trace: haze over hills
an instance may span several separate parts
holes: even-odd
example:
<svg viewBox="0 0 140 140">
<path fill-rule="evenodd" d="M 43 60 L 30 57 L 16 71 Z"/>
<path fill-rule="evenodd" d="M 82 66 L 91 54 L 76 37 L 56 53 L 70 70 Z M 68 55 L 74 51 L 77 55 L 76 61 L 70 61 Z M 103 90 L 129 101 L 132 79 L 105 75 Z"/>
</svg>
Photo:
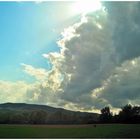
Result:
<svg viewBox="0 0 140 140">
<path fill-rule="evenodd" d="M 99 114 L 95 113 L 82 112 L 78 112 L 67 110 L 60 108 L 56 108 L 44 105 L 29 104 L 21 103 L 3 103 L 5 104 L 0 104 L 0 123 L 13 124 L 84 124 L 97 122 L 99 118 Z"/>
</svg>

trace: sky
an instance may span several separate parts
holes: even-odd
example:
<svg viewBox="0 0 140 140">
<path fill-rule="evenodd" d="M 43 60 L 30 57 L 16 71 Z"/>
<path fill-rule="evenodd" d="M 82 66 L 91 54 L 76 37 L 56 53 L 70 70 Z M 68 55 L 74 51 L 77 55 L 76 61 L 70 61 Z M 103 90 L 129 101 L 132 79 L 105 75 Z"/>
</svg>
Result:
<svg viewBox="0 0 140 140">
<path fill-rule="evenodd" d="M 140 102 L 140 57 L 140 38 L 140 17 L 139 13 L 140 9 L 140 2 L 97 2 L 85 1 L 87 2 L 77 1 L 70 2 L 62 1 L 52 1 L 54 2 L 47 1 L 45 2 L 0 2 L 0 103 L 11 102 L 19 102 L 50 105 L 56 107 L 61 107 L 72 110 L 99 112 L 100 109 L 106 106 L 110 106 L 112 110 L 116 111 L 122 106 L 127 104 L 138 105 Z"/>
<path fill-rule="evenodd" d="M 48 69 L 49 67 L 46 60 L 40 55 L 44 52 L 47 53 L 51 51 L 59 51 L 59 49 L 56 43 L 56 41 L 59 37 L 59 29 L 64 28 L 64 27 L 63 23 L 68 21 L 66 21 L 69 16 L 68 10 L 67 14 L 63 13 L 58 9 L 62 9 L 64 10 L 68 9 L 69 2 L 68 1 L 65 5 L 65 2 L 60 2 L 56 4 L 55 2 L 46 2 L 42 4 L 38 4 L 34 2 L 0 2 L 0 47 L 0 61 L 1 59 L 0 64 L 2 67 L 0 70 L 0 74 L 1 80 L 7 80 L 14 81 L 23 79 L 23 81 L 26 76 L 26 80 L 32 81 L 22 72 L 20 65 L 20 63 L 27 63 L 35 66 L 36 67 L 42 67 Z M 62 27 L 60 27 L 61 22 L 62 23 Z"/>
</svg>

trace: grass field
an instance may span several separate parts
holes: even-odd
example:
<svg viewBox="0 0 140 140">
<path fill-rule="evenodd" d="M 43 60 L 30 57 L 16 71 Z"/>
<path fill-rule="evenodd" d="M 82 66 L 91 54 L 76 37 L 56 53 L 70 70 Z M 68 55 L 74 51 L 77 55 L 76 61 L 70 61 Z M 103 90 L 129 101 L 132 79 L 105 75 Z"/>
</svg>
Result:
<svg viewBox="0 0 140 140">
<path fill-rule="evenodd" d="M 0 138 L 140 138 L 140 125 L 134 124 L 99 124 L 95 127 L 92 125 L 0 125 Z"/>
</svg>

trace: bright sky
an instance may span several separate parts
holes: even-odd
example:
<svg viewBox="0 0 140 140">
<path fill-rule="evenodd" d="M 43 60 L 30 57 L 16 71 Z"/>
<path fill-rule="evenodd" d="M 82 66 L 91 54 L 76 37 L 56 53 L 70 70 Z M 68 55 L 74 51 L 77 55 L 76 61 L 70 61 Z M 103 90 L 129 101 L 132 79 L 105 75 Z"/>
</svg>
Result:
<svg viewBox="0 0 140 140">
<path fill-rule="evenodd" d="M 54 51 L 58 51 L 59 49 L 57 46 L 56 41 L 58 40 L 60 33 L 63 29 L 63 28 L 69 24 L 70 17 L 69 4 L 71 2 L 64 3 L 66 2 L 48 2 L 42 3 L 28 2 L 0 2 L 0 67 L 1 65 L 0 72 L 0 80 L 11 80 L 9 81 L 23 80 L 32 81 L 32 79 L 23 72 L 20 63 L 24 63 L 32 65 L 37 68 L 40 67 L 44 68 L 48 68 L 47 60 L 42 57 L 42 54 Z M 63 9 L 63 11 L 59 9 Z"/>
</svg>

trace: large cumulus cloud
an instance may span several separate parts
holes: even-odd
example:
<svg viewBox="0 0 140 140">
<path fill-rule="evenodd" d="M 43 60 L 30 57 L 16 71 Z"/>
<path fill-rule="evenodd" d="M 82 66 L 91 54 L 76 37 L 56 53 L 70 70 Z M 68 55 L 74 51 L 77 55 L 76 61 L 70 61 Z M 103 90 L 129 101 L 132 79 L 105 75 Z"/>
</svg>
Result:
<svg viewBox="0 0 140 140">
<path fill-rule="evenodd" d="M 139 57 L 140 53 L 139 44 L 140 46 L 139 37 L 140 34 L 139 29 L 139 24 L 140 18 L 138 13 L 140 6 L 139 2 L 117 2 L 109 2 L 104 5 L 106 5 L 107 12 L 103 10 L 98 11 L 87 15 L 81 22 L 74 25 L 64 30 L 63 37 L 59 42 L 61 48 L 61 52 L 60 54 L 63 59 L 62 60 L 57 68 L 63 77 L 68 76 L 70 77 L 61 81 L 61 87 L 63 90 L 60 95 L 60 98 L 71 103 L 76 107 L 89 109 L 96 108 L 100 108 L 106 105 L 110 105 L 113 107 L 120 107 L 120 105 L 124 105 L 131 102 L 131 103 L 135 104 L 139 102 L 139 96 L 138 89 L 139 82 L 137 73 L 133 73 L 133 76 L 126 75 L 123 72 L 126 66 L 130 73 L 132 67 L 135 71 L 139 71 L 139 63 L 138 66 L 133 65 L 135 58 Z M 128 83 L 133 83 L 133 85 L 125 87 L 121 82 L 119 85 L 113 83 L 113 81 L 107 82 L 112 77 L 116 76 L 114 73 L 119 69 L 120 80 L 124 82 L 127 78 Z M 105 87 L 104 83 L 108 83 L 108 87 L 105 91 Z M 100 91 L 100 94 L 97 96 L 95 91 Z M 127 67 L 128 64 L 132 64 L 131 66 Z M 138 81 L 137 85 L 135 81 Z"/>
<path fill-rule="evenodd" d="M 81 104 L 81 105 L 86 107 L 87 106 L 91 107 L 95 101 L 90 98 L 90 93 L 92 89 L 101 86 L 102 80 L 107 78 L 114 67 L 115 59 L 112 59 L 114 55 L 114 50 L 112 46 L 111 37 L 111 32 L 109 29 L 109 24 L 107 20 L 107 15 L 106 11 L 102 10 L 100 11 L 95 12 L 97 13 L 87 15 L 84 20 L 72 26 L 73 35 L 69 40 L 68 36 L 64 37 L 63 39 L 59 41 L 60 47 L 61 45 L 64 49 L 64 50 L 61 55 L 65 58 L 64 59 L 63 66 L 66 68 L 61 70 L 67 74 L 65 75 L 71 75 L 69 82 L 67 85 L 63 85 L 64 80 L 61 85 L 64 91 L 63 92 L 61 98 L 65 99 L 65 100 L 73 102 L 77 104 Z M 68 27 L 68 29 L 64 31 L 69 33 L 66 34 L 72 34 Z"/>
</svg>

